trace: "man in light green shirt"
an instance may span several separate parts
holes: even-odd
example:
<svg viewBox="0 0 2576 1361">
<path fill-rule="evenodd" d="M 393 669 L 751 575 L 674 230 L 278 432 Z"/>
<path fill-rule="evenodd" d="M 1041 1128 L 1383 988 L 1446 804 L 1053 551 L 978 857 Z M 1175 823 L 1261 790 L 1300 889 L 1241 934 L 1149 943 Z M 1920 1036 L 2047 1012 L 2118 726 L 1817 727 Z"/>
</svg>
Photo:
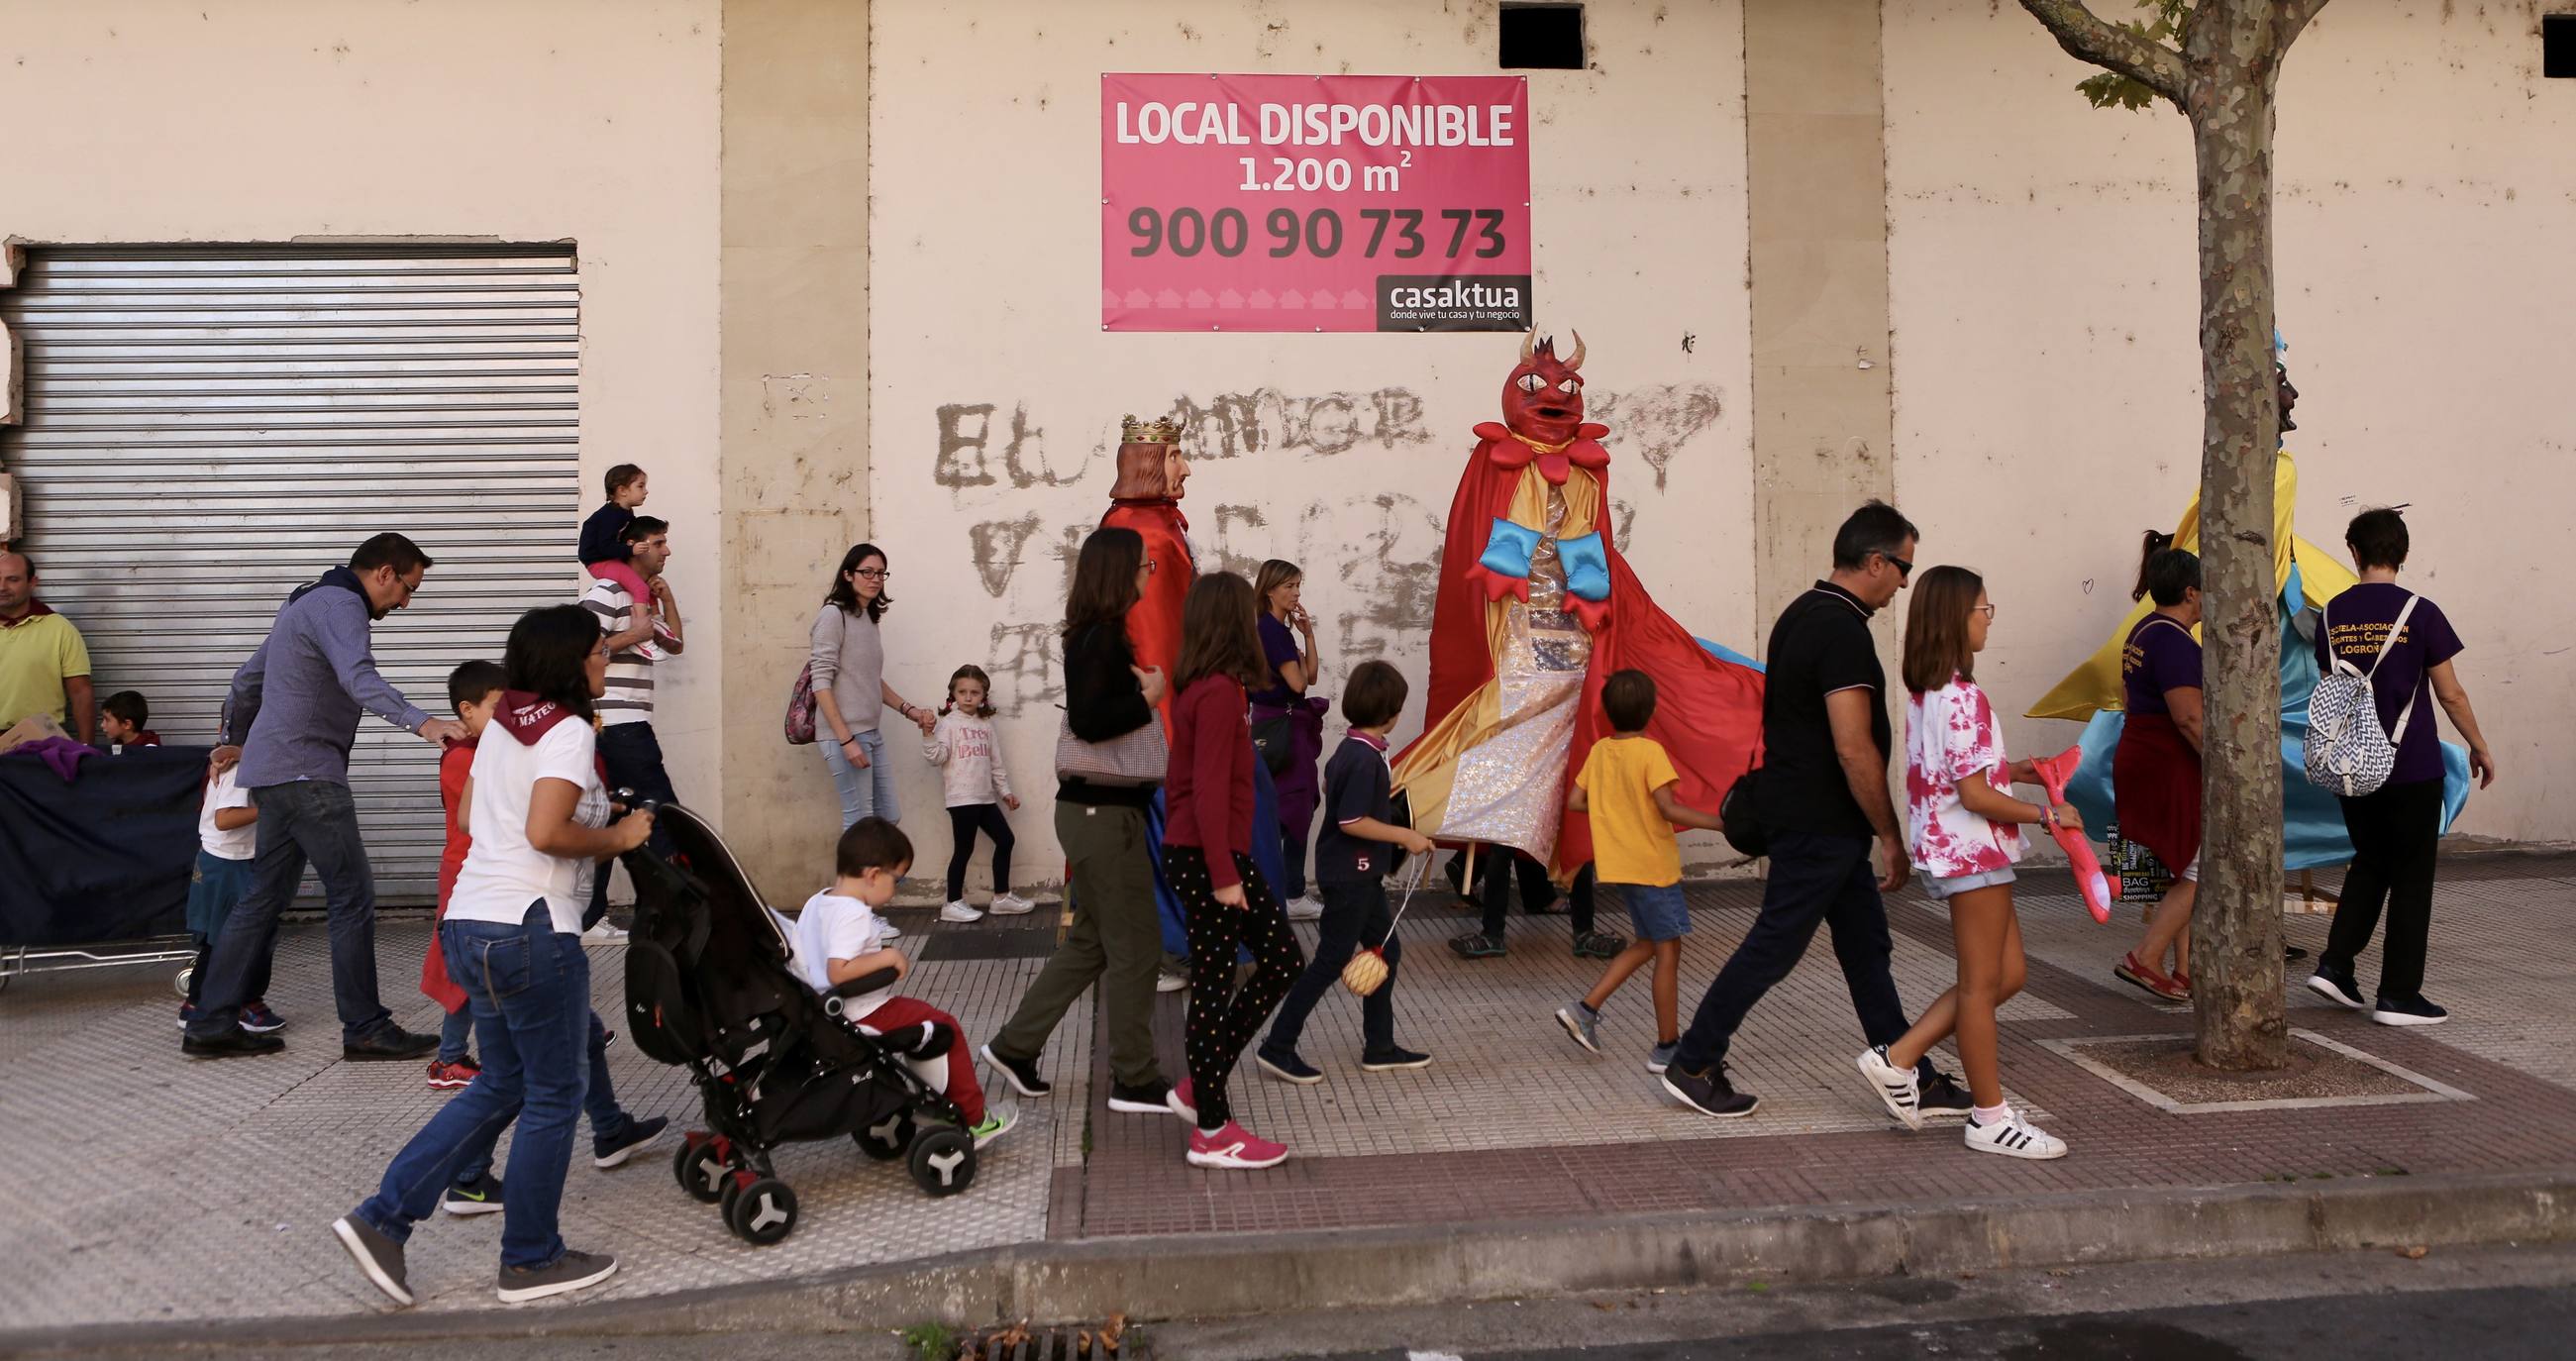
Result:
<svg viewBox="0 0 2576 1361">
<path fill-rule="evenodd" d="M 67 620 L 36 599 L 37 579 L 35 564 L 23 553 L 0 550 L 0 732 L 33 714 L 48 714 L 86 744 L 94 739 L 97 717 L 89 654 L 80 632 Z"/>
</svg>

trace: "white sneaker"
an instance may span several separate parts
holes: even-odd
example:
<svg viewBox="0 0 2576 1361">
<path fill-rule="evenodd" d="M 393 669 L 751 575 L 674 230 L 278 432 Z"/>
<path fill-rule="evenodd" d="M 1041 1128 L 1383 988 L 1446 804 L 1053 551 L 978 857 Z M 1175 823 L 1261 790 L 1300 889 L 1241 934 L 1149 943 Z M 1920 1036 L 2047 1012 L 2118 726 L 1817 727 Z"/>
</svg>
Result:
<svg viewBox="0 0 2576 1361">
<path fill-rule="evenodd" d="M 631 649 L 638 657 L 652 661 L 666 660 L 665 651 L 653 642 L 648 640 L 637 644 Z"/>
<path fill-rule="evenodd" d="M 892 940 L 902 936 L 903 932 L 889 921 L 880 916 L 878 936 L 882 940 Z"/>
<path fill-rule="evenodd" d="M 996 894 L 992 899 L 987 910 L 992 915 L 1016 916 L 1032 912 L 1037 904 L 1010 892 Z"/>
<path fill-rule="evenodd" d="M 2069 1147 L 2064 1141 L 2027 1125 L 2016 1112 L 1991 1125 L 1980 1125 L 1972 1117 L 1966 1125 L 1965 1142 L 1969 1149 L 2031 1160 L 2051 1160 L 2066 1156 Z"/>
<path fill-rule="evenodd" d="M 625 929 L 617 927 L 607 920 L 603 920 L 583 932 L 581 938 L 586 945 L 623 945 L 629 942 L 629 932 Z"/>
<path fill-rule="evenodd" d="M 1156 984 L 1156 992 L 1161 993 L 1179 992 L 1186 989 L 1191 985 L 1188 973 L 1165 970 L 1159 973 Z"/>
<path fill-rule="evenodd" d="M 1323 913 L 1323 904 L 1310 892 L 1286 904 L 1286 918 L 1291 921 L 1311 921 L 1319 919 Z"/>
<path fill-rule="evenodd" d="M 971 923 L 981 920 L 985 914 L 962 900 L 948 902 L 939 912 L 939 921 L 951 923 Z"/>
<path fill-rule="evenodd" d="M 1911 1129 L 1919 1130 L 1922 1126 L 1917 1069 L 1895 1067 L 1889 1062 L 1883 1046 L 1875 1046 L 1862 1052 L 1856 1059 L 1856 1065 L 1892 1115 Z"/>
</svg>

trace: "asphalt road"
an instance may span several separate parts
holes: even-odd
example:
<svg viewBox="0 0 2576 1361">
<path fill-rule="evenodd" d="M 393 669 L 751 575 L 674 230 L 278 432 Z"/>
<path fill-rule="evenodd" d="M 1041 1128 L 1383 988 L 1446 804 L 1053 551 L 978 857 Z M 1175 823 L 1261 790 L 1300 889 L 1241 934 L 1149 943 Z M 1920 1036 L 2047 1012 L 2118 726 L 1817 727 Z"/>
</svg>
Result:
<svg viewBox="0 0 2576 1361">
<path fill-rule="evenodd" d="M 2309 1297 L 2302 1300 L 2100 1314 L 2044 1315 L 1642 1343 L 1460 1353 L 1410 1348 L 1346 1355 L 1347 1361 L 1593 1361 L 1614 1356 L 1620 1361 L 1911 1361 L 1926 1357 L 2003 1361 L 2383 1361 L 2419 1361 L 2427 1357 L 2554 1361 L 2576 1354 L 2576 1286 Z"/>
</svg>

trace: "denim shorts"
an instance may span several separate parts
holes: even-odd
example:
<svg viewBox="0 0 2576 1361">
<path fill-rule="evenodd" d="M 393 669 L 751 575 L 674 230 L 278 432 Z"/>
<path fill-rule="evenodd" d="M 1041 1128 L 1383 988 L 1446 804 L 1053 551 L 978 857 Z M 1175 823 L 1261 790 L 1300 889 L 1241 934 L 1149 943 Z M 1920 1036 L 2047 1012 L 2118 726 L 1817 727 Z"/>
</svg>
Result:
<svg viewBox="0 0 2576 1361">
<path fill-rule="evenodd" d="M 1958 894 L 1984 888 L 2013 884 L 2017 878 L 2015 870 L 2008 866 L 2000 869 L 1974 874 L 1945 878 L 1925 877 L 1924 885 L 1936 898 L 1945 900 Z"/>
<path fill-rule="evenodd" d="M 1648 941 L 1676 941 L 1692 932 L 1684 892 L 1679 884 L 1657 886 L 1605 883 L 1598 886 L 1615 894 L 1626 909 L 1637 938 Z"/>
</svg>

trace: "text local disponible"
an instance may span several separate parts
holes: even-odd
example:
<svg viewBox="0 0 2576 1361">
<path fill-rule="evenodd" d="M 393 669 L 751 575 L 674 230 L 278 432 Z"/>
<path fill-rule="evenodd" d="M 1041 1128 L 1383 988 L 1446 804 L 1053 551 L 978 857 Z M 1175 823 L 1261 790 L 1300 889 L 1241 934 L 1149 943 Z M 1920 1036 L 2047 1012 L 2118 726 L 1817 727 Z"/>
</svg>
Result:
<svg viewBox="0 0 2576 1361">
<path fill-rule="evenodd" d="M 1514 146 L 1512 105 L 1400 104 L 1262 104 L 1257 106 L 1258 139 L 1244 127 L 1245 105 L 1229 102 L 1149 102 L 1134 106 L 1122 101 L 1115 106 L 1115 138 L 1124 144 L 1197 144 L 1327 146 L 1353 141 L 1370 146 Z"/>
</svg>

